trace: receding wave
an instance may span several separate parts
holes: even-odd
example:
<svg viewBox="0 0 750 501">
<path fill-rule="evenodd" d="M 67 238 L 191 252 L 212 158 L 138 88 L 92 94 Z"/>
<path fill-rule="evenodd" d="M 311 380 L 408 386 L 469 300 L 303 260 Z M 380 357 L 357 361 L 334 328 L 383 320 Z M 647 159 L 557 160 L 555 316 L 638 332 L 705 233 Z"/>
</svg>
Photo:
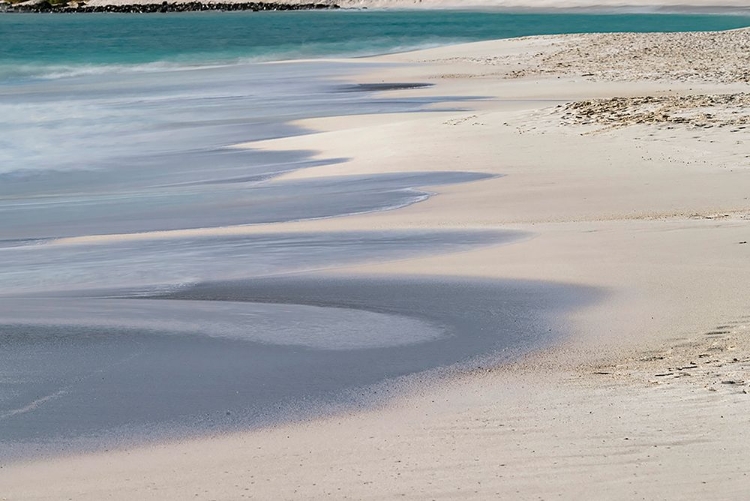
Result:
<svg viewBox="0 0 750 501">
<path fill-rule="evenodd" d="M 335 43 L 280 46 L 260 50 L 242 55 L 231 53 L 204 53 L 185 55 L 145 62 L 113 64 L 105 63 L 72 63 L 68 64 L 36 63 L 0 64 L 0 82 L 16 81 L 26 79 L 48 80 L 123 73 L 156 73 L 189 71 L 250 64 L 314 59 L 344 58 L 355 58 L 425 49 L 466 42 L 466 39 L 456 39 L 432 38 L 424 40 L 395 40 L 391 37 L 366 42 L 350 41 Z"/>
<path fill-rule="evenodd" d="M 54 327 L 86 327 L 113 330 L 142 330 L 174 335 L 195 335 L 247 341 L 274 345 L 295 346 L 332 350 L 372 349 L 434 341 L 445 334 L 442 330 L 423 321 L 409 317 L 348 308 L 328 308 L 304 305 L 264 304 L 244 302 L 218 301 L 183 301 L 175 300 L 153 301 L 141 299 L 78 299 L 64 298 L 42 299 L 27 298 L 19 299 L 6 298 L 0 308 L 0 325 L 30 325 Z"/>
<path fill-rule="evenodd" d="M 115 73 L 126 73 L 179 71 L 226 66 L 232 63 L 220 64 L 192 64 L 164 61 L 156 61 L 147 63 L 133 64 L 70 64 L 66 65 L 44 64 L 0 65 L 0 80 L 10 80 L 22 78 L 49 79 L 55 79 Z"/>
</svg>

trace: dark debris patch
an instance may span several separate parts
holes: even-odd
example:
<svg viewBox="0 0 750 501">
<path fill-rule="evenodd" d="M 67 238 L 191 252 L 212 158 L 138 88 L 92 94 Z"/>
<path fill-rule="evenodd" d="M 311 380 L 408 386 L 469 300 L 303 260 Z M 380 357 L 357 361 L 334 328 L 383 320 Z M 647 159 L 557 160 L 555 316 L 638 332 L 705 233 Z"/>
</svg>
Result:
<svg viewBox="0 0 750 501">
<path fill-rule="evenodd" d="M 44 0 L 32 5 L 6 5 L 3 11 L 21 13 L 158 13 L 206 11 L 276 11 L 338 9 L 338 5 L 331 3 L 308 3 L 292 4 L 268 2 L 212 2 L 208 3 L 198 2 L 168 2 L 141 4 L 109 5 L 88 6 L 83 2 L 58 2 L 54 0 Z"/>
<path fill-rule="evenodd" d="M 377 92 L 401 90 L 407 90 L 427 88 L 433 86 L 433 84 L 425 83 L 366 83 L 362 84 L 343 85 L 336 88 L 337 92 Z"/>
</svg>

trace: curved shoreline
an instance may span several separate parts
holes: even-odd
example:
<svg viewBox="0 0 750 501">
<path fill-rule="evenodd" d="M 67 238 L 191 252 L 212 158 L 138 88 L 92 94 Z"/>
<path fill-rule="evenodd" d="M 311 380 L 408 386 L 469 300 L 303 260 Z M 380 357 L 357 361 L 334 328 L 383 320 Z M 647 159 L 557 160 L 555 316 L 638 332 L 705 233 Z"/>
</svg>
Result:
<svg viewBox="0 0 750 501">
<path fill-rule="evenodd" d="M 445 170 L 461 165 L 505 172 L 504 179 L 440 189 L 442 195 L 399 211 L 295 224 L 312 231 L 361 228 L 500 227 L 534 231 L 538 236 L 515 245 L 399 261 L 342 267 L 340 273 L 435 275 L 552 281 L 610 288 L 619 293 L 568 318 L 574 335 L 559 345 L 507 367 L 484 368 L 457 375 L 449 384 L 420 387 L 403 399 L 378 409 L 254 432 L 4 467 L 0 474 L 11 498 L 51 497 L 185 499 L 192 496 L 310 499 L 345 495 L 354 498 L 461 498 L 490 499 L 589 498 L 624 499 L 700 498 L 708 500 L 745 499 L 747 488 L 749 398 L 748 394 L 750 270 L 747 266 L 750 211 L 748 204 L 747 133 L 726 127 L 696 130 L 686 124 L 642 123 L 611 129 L 564 121 L 555 104 L 618 96 L 718 94 L 747 83 L 719 81 L 689 63 L 696 56 L 713 59 L 704 35 L 679 35 L 656 63 L 628 57 L 617 81 L 578 66 L 555 67 L 553 63 L 574 61 L 582 44 L 590 55 L 606 56 L 627 47 L 638 50 L 640 41 L 662 47 L 664 35 L 529 38 L 481 43 L 385 57 L 379 61 L 407 63 L 377 75 L 389 81 L 437 80 L 441 84 L 419 93 L 450 92 L 459 95 L 492 92 L 496 99 L 473 104 L 473 110 L 423 114 L 408 121 L 386 117 L 342 117 L 304 121 L 319 134 L 267 142 L 267 146 L 292 149 L 318 145 L 322 155 L 352 158 L 348 164 L 296 173 L 297 177 L 380 172 L 384 169 L 419 170 L 426 164 Z M 729 51 L 716 61 L 730 68 L 747 53 L 728 42 Z M 507 78 L 517 61 L 529 71 L 525 76 Z M 719 36 L 726 41 L 747 38 L 747 31 Z M 565 59 L 545 60 L 562 48 Z"/>
</svg>

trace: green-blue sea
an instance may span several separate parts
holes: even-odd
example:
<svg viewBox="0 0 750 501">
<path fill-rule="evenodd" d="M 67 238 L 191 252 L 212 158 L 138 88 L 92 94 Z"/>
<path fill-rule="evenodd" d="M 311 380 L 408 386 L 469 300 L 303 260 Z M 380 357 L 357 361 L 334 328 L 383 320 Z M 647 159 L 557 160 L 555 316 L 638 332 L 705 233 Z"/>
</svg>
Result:
<svg viewBox="0 0 750 501">
<path fill-rule="evenodd" d="M 647 32 L 721 30 L 750 26 L 750 17 L 734 15 L 515 13 L 456 11 L 340 11 L 288 12 L 181 13 L 152 15 L 88 14 L 83 15 L 13 14 L 0 16 L 0 79 L 26 75 L 60 74 L 98 65 L 187 64 L 212 64 L 259 60 L 290 59 L 332 56 L 362 56 L 453 43 L 545 34 L 600 32 Z"/>
</svg>

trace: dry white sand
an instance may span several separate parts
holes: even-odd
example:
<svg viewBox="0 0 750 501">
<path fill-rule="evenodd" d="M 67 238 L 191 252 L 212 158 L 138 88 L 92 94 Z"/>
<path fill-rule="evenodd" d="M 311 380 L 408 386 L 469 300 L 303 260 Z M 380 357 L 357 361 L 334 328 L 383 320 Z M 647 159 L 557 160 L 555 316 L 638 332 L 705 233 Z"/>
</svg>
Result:
<svg viewBox="0 0 750 501">
<path fill-rule="evenodd" d="M 499 178 L 436 189 L 440 193 L 426 202 L 392 212 L 316 221 L 217 230 L 227 232 L 412 228 L 509 228 L 530 231 L 535 237 L 517 243 L 456 254 L 357 266 L 340 272 L 436 274 L 552 280 L 599 287 L 609 292 L 602 302 L 570 315 L 571 337 L 560 346 L 510 365 L 417 386 L 404 398 L 376 410 L 263 431 L 9 466 L 0 469 L 0 499 L 451 499 L 746 499 L 750 488 L 750 386 L 750 192 L 750 139 L 744 126 L 747 107 L 725 97 L 748 91 L 739 71 L 750 32 L 741 30 L 722 34 L 567 36 L 486 42 L 383 57 L 383 61 L 406 63 L 369 76 L 362 81 L 420 81 L 438 84 L 429 89 L 397 91 L 404 95 L 487 96 L 485 101 L 455 104 L 464 111 L 309 120 L 301 124 L 320 133 L 249 145 L 258 148 L 319 150 L 321 158 L 351 157 L 351 162 L 290 173 L 289 178 L 350 174 L 457 169 L 507 175 Z M 601 63 L 613 50 L 632 54 L 612 70 Z M 726 45 L 721 58 L 707 56 L 706 36 Z M 638 50 L 647 45 L 670 48 L 655 58 L 640 58 Z M 169 232 L 134 238 L 169 238 Z M 705 70 L 690 61 L 711 60 Z M 704 117 L 700 120 L 673 120 L 674 116 Z M 591 66 L 576 51 L 585 47 Z"/>
</svg>

